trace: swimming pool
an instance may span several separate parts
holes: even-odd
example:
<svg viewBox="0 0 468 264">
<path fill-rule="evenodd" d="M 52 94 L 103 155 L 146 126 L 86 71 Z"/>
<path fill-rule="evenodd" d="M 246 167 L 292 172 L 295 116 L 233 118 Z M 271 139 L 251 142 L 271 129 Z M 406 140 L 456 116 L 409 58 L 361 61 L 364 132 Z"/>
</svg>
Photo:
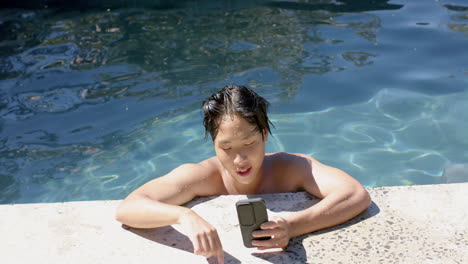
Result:
<svg viewBox="0 0 468 264">
<path fill-rule="evenodd" d="M 156 8 L 104 8 L 87 10 L 46 8 L 38 9 L 0 9 L 0 203 L 52 202 L 78 200 L 121 199 L 138 186 L 153 178 L 164 174 L 181 163 L 196 162 L 215 154 L 209 138 L 205 140 L 199 107 L 203 99 L 226 84 L 235 83 L 252 87 L 271 102 L 270 116 L 275 126 L 266 150 L 308 153 L 323 162 L 344 169 L 367 187 L 439 183 L 445 165 L 468 162 L 468 52 L 468 5 L 462 1 L 374 1 L 370 4 L 353 4 L 349 1 L 228 1 L 180 1 L 177 6 L 162 5 Z"/>
</svg>

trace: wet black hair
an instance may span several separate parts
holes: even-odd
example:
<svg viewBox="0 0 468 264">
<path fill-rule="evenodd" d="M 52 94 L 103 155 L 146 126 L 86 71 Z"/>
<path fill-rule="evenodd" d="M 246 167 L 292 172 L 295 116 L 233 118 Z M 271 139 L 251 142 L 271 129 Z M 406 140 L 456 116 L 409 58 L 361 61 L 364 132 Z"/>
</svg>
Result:
<svg viewBox="0 0 468 264">
<path fill-rule="evenodd" d="M 203 115 L 204 117 L 203 122 L 205 129 L 205 137 L 210 134 L 213 141 L 214 141 L 217 135 L 221 121 L 224 116 L 231 116 L 238 115 L 242 117 L 250 124 L 256 127 L 257 131 L 261 132 L 263 138 L 263 132 L 268 131 L 271 135 L 270 124 L 273 125 L 268 118 L 267 111 L 269 105 L 268 101 L 252 90 L 244 86 L 230 85 L 226 86 L 203 101 L 202 106 Z"/>
</svg>

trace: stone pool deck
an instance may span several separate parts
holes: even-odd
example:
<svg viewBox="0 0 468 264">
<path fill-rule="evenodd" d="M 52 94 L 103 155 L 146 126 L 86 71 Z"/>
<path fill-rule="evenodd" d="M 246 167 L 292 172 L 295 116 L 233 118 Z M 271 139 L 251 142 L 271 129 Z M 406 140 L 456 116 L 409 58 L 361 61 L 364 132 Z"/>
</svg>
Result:
<svg viewBox="0 0 468 264">
<path fill-rule="evenodd" d="M 456 184 L 374 188 L 369 189 L 373 202 L 370 208 L 360 215 L 344 224 L 293 239 L 286 251 L 262 253 L 243 247 L 234 206 L 236 201 L 247 196 L 225 196 L 201 198 L 188 205 L 217 227 L 225 252 L 225 263 L 468 263 L 468 183 Z M 123 228 L 113 217 L 118 201 L 92 201 L 43 204 L 0 205 L 0 262 L 5 264 L 18 263 L 140 263 L 208 263 L 205 258 L 191 254 L 192 246 L 178 226 L 144 230 Z M 266 201 L 270 215 L 285 215 L 312 205 L 318 201 L 303 193 L 261 195 Z"/>
</svg>

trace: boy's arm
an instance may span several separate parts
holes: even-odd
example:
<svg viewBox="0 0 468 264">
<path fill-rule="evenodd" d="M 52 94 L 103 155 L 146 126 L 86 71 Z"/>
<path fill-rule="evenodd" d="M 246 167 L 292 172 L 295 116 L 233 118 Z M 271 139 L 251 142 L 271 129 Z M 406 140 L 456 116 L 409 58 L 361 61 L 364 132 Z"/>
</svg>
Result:
<svg viewBox="0 0 468 264">
<path fill-rule="evenodd" d="M 310 157 L 300 155 L 309 161 L 312 169 L 312 177 L 307 177 L 303 179 L 303 188 L 311 194 L 323 200 L 311 207 L 288 216 L 284 218 L 277 218 L 262 225 L 262 231 L 254 232 L 254 236 L 269 236 L 273 235 L 276 239 L 264 240 L 257 240 L 255 245 L 262 248 L 281 247 L 287 246 L 289 239 L 295 237 L 321 229 L 342 223 L 356 216 L 369 207 L 371 203 L 370 195 L 361 184 L 349 175 L 338 169 L 325 165 Z"/>
<path fill-rule="evenodd" d="M 295 237 L 307 233 L 342 223 L 358 215 L 370 206 L 371 200 L 367 191 L 359 182 L 349 175 L 341 170 L 325 165 L 310 157 L 307 157 L 311 163 L 313 177 L 304 178 L 304 189 L 314 196 L 322 199 L 320 202 L 309 208 L 288 217 L 287 220 L 291 225 L 290 237 Z"/>
<path fill-rule="evenodd" d="M 190 211 L 190 209 L 180 206 L 196 197 L 196 193 L 193 187 L 195 179 L 190 176 L 196 168 L 197 164 L 185 164 L 175 169 L 168 174 L 150 181 L 146 183 L 134 191 L 121 202 L 116 212 L 116 219 L 120 222 L 126 225 L 137 228 L 151 228 L 169 225 L 179 223 L 180 217 Z"/>
<path fill-rule="evenodd" d="M 126 225 L 138 228 L 152 228 L 174 224 L 179 222 L 180 216 L 188 212 L 188 208 L 178 206 L 193 199 L 196 195 L 194 188 L 185 188 L 183 186 L 194 185 L 194 179 L 189 174 L 193 174 L 193 170 L 198 165 L 192 164 L 185 164 L 175 169 L 166 175 L 150 181 L 138 188 L 125 198 L 119 205 L 116 212 L 116 219 L 120 222 Z"/>
<path fill-rule="evenodd" d="M 187 232 L 187 235 L 192 242 L 194 247 L 194 253 L 206 257 L 217 256 L 218 263 L 222 263 L 224 258 L 221 244 L 216 229 L 207 222 L 192 210 L 181 205 L 188 202 L 197 196 L 204 196 L 216 194 L 216 186 L 220 186 L 215 182 L 218 178 L 211 175 L 212 168 L 199 164 L 185 164 L 175 169 L 166 175 L 153 180 L 143 185 L 130 194 L 127 198 L 123 200 L 117 209 L 116 215 L 116 219 L 120 222 L 126 225 L 137 228 L 154 228 L 178 223 L 182 225 Z"/>
</svg>

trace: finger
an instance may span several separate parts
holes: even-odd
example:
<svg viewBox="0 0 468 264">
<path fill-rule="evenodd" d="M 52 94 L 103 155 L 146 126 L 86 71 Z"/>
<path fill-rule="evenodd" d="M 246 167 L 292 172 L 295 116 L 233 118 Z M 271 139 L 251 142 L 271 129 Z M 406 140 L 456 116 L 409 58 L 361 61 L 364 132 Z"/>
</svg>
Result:
<svg viewBox="0 0 468 264">
<path fill-rule="evenodd" d="M 285 245 L 281 240 L 277 239 L 271 239 L 269 240 L 252 240 L 252 245 L 253 245 L 259 249 L 263 249 L 280 248 L 284 248 L 288 245 L 287 244 Z"/>
<path fill-rule="evenodd" d="M 272 215 L 271 220 L 277 222 L 283 219 L 282 217 L 278 216 L 273 216 Z"/>
<path fill-rule="evenodd" d="M 252 240 L 252 245 L 258 247 L 266 247 L 270 248 L 275 247 L 273 248 L 283 247 L 287 246 L 287 245 L 289 241 L 285 236 L 276 235 L 272 235 L 270 239 L 264 240 Z"/>
<path fill-rule="evenodd" d="M 202 249 L 202 255 L 206 257 L 209 257 L 210 255 L 211 248 L 210 243 L 207 239 L 206 237 L 202 237 L 201 241 L 200 242 Z"/>
<path fill-rule="evenodd" d="M 217 256 L 218 264 L 224 264 L 224 251 L 221 249 L 223 248 L 221 248 L 218 253 Z"/>
<path fill-rule="evenodd" d="M 252 240 L 252 245 L 256 247 L 266 247 L 270 248 L 275 246 L 278 242 L 277 240 L 273 239 L 270 239 L 266 240 Z"/>
<path fill-rule="evenodd" d="M 283 251 L 286 249 L 283 247 L 276 246 L 278 247 L 257 247 L 257 250 L 266 250 L 276 248 L 281 250 L 279 251 Z"/>
<path fill-rule="evenodd" d="M 194 249 L 194 254 L 198 255 L 202 255 L 203 250 L 202 248 L 200 239 L 197 237 L 193 240 L 192 241 Z"/>
<path fill-rule="evenodd" d="M 220 249 L 222 249 L 221 243 L 218 235 L 216 231 L 215 231 L 207 238 L 209 243 L 209 247 L 211 251 L 216 252 Z"/>
<path fill-rule="evenodd" d="M 198 235 L 197 238 L 197 247 L 194 252 L 195 254 L 200 255 L 205 257 L 209 257 L 210 255 L 210 247 L 209 242 L 208 242 L 206 237 L 202 235 Z"/>
<path fill-rule="evenodd" d="M 263 229 L 271 229 L 275 228 L 279 226 L 278 222 L 277 222 L 273 220 L 266 222 L 260 225 L 260 228 Z"/>
<path fill-rule="evenodd" d="M 259 230 L 255 231 L 252 233 L 252 237 L 256 238 L 265 237 L 271 237 L 279 232 L 275 229 L 267 229 L 265 230 Z"/>
<path fill-rule="evenodd" d="M 218 263 L 224 263 L 224 252 L 218 235 L 216 231 L 213 235 L 209 237 L 210 249 L 210 255 L 212 256 L 216 256 L 217 262 Z"/>
<path fill-rule="evenodd" d="M 216 233 L 216 240 L 215 240 L 217 251 L 217 256 L 218 264 L 224 264 L 224 253 L 222 245 L 218 235 Z"/>
<path fill-rule="evenodd" d="M 278 246 L 270 245 L 272 246 L 258 246 L 257 249 L 259 250 L 263 250 L 277 248 L 282 248 Z"/>
</svg>

